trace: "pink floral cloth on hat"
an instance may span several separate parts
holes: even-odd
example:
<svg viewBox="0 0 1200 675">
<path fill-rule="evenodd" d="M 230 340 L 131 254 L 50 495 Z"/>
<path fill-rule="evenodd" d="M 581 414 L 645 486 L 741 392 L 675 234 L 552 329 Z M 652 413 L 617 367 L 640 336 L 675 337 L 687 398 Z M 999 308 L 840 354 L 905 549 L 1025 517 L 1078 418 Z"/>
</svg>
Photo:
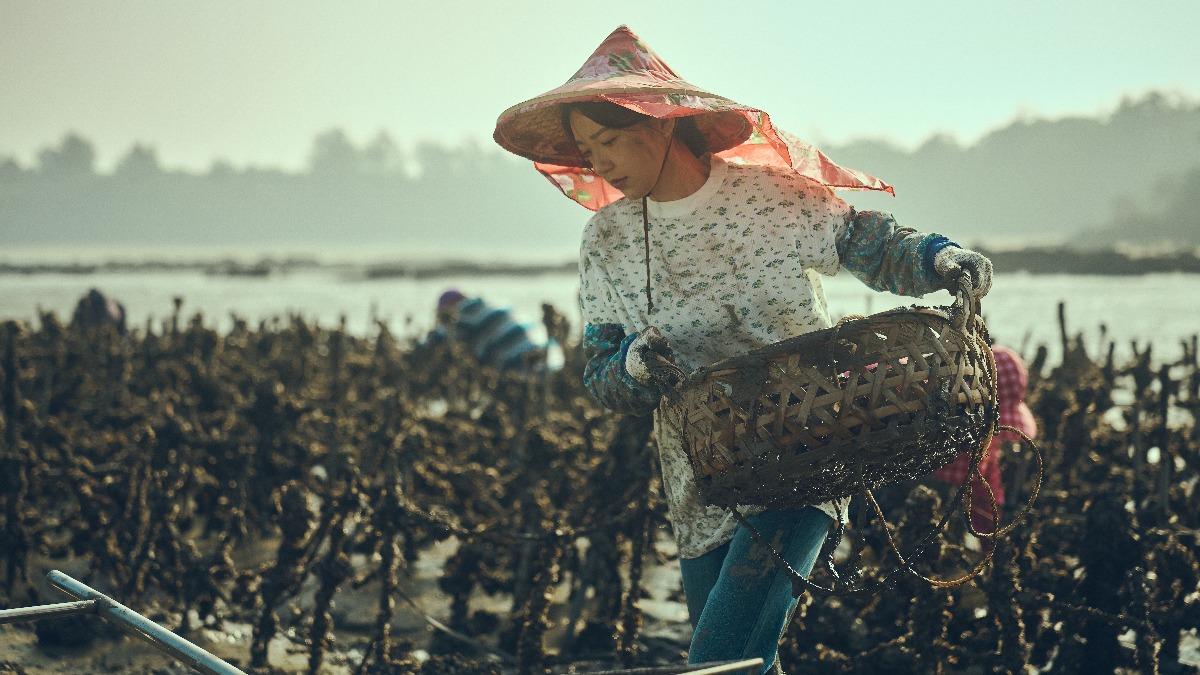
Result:
<svg viewBox="0 0 1200 675">
<path fill-rule="evenodd" d="M 522 128 L 521 117 L 569 102 L 606 101 L 659 119 L 725 113 L 724 117 L 705 121 L 713 136 L 725 138 L 744 132 L 748 122 L 750 133 L 736 144 L 714 153 L 733 164 L 762 164 L 788 168 L 829 187 L 869 189 L 894 193 L 892 186 L 873 176 L 837 165 L 816 148 L 773 126 L 766 112 L 708 93 L 684 80 L 624 24 L 612 32 L 564 85 L 502 113 L 494 137 L 500 145 L 523 156 L 546 157 L 574 150 L 562 147 L 565 136 Z M 535 161 L 535 167 L 568 197 L 594 212 L 624 195 L 586 167 Z"/>
</svg>

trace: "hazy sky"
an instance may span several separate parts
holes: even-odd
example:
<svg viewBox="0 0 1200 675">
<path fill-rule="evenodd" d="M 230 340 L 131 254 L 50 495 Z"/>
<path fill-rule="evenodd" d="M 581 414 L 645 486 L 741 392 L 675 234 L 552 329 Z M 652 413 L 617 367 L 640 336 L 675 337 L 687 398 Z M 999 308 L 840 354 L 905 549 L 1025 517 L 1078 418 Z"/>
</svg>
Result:
<svg viewBox="0 0 1200 675">
<path fill-rule="evenodd" d="M 508 106 L 564 82 L 612 29 L 625 22 L 682 75 L 696 84 L 771 113 L 777 124 L 816 142 L 885 136 L 910 147 L 935 132 L 947 132 L 968 143 L 1019 115 L 1054 117 L 1111 110 L 1123 96 L 1157 88 L 1200 99 L 1199 2 L 883 2 L 733 1 L 538 2 L 513 0 L 412 2 L 241 2 L 142 0 L 0 0 L 0 155 L 14 155 L 27 166 L 41 148 L 73 129 L 97 143 L 101 169 L 108 169 L 136 140 L 154 145 L 166 166 L 204 169 L 218 156 L 243 164 L 303 167 L 315 134 L 338 125 L 359 143 L 385 128 L 404 146 L 419 138 L 489 143 L 496 116 Z"/>
</svg>

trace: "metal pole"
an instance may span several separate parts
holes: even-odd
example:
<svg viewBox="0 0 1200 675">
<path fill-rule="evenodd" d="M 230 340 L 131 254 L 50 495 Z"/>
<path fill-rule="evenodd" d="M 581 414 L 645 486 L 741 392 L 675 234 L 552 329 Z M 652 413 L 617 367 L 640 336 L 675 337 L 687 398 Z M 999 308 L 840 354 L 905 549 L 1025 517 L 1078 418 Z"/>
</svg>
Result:
<svg viewBox="0 0 1200 675">
<path fill-rule="evenodd" d="M 763 665 L 763 658 L 757 657 L 749 659 L 728 661 L 710 662 L 698 664 L 662 666 L 638 667 L 626 669 L 590 671 L 585 671 L 580 675 L 715 675 L 750 671 L 757 673 Z"/>
<path fill-rule="evenodd" d="M 109 597 L 57 570 L 52 570 L 47 575 L 48 581 L 56 588 L 77 599 L 94 601 L 100 617 L 115 624 L 127 632 L 148 641 L 154 646 L 203 673 L 210 675 L 247 675 L 245 673 L 194 644 L 144 617 Z"/>
<path fill-rule="evenodd" d="M 29 607 L 0 610 L 0 625 L 26 621 L 31 621 L 68 616 L 87 613 L 94 613 L 96 609 L 96 601 L 92 600 L 41 605 Z"/>
<path fill-rule="evenodd" d="M 714 664 L 708 667 L 700 667 L 705 664 L 697 664 L 698 670 L 688 671 L 688 675 L 714 675 L 726 673 L 734 673 L 744 671 L 749 671 L 757 673 L 763 664 L 763 658 L 754 658 L 735 662 Z"/>
</svg>

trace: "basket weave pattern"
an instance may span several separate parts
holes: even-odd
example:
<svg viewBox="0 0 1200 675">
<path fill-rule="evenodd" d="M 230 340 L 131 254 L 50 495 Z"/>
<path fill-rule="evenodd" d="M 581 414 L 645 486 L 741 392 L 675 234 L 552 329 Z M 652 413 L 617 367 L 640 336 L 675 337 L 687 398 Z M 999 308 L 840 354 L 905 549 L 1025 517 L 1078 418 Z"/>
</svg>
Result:
<svg viewBox="0 0 1200 675">
<path fill-rule="evenodd" d="M 995 364 L 981 333 L 983 324 L 970 312 L 968 322 L 948 311 L 913 308 L 885 312 L 786 340 L 699 370 L 687 379 L 682 391 L 684 435 L 703 501 L 718 506 L 757 505 L 773 508 L 796 508 L 854 494 L 885 484 L 928 474 L 962 454 L 985 447 L 997 421 Z"/>
</svg>

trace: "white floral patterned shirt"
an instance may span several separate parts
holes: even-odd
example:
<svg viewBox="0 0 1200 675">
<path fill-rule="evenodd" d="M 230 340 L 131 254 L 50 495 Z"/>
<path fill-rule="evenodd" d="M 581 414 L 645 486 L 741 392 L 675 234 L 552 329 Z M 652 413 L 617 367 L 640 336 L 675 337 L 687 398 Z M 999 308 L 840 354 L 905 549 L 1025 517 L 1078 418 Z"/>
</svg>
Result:
<svg viewBox="0 0 1200 675">
<path fill-rule="evenodd" d="M 938 287 L 931 261 L 936 250 L 954 243 L 938 235 L 925 235 L 898 226 L 886 213 L 857 212 L 822 185 L 782 168 L 727 163 L 714 155 L 708 180 L 694 194 L 668 203 L 648 200 L 650 285 L 654 309 L 647 311 L 645 245 L 640 201 L 619 200 L 599 210 L 587 223 L 580 251 L 581 297 L 586 346 L 591 356 L 585 375 L 586 386 L 607 408 L 641 414 L 655 408 L 655 430 L 669 512 L 681 556 L 693 559 L 730 540 L 738 524 L 727 510 L 702 504 L 679 430 L 679 411 L 664 401 L 657 389 L 636 383 L 624 369 L 624 354 L 637 332 L 654 325 L 669 339 L 677 364 L 688 370 L 831 325 L 820 276 L 836 274 L 843 265 L 873 288 L 917 296 Z M 848 499 L 816 505 L 834 519 L 845 519 Z M 758 512 L 746 507 L 746 516 Z"/>
</svg>

